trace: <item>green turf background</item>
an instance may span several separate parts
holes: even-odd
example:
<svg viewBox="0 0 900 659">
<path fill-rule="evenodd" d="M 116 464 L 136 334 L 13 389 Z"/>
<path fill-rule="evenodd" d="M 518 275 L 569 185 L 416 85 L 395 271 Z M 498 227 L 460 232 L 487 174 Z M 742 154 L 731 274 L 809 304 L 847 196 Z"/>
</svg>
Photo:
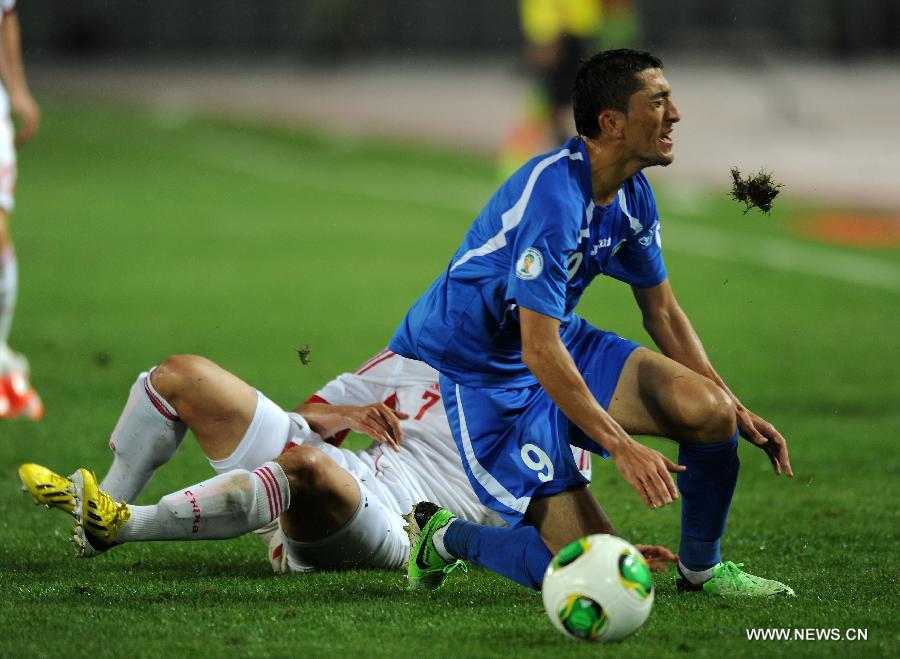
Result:
<svg viewBox="0 0 900 659">
<path fill-rule="evenodd" d="M 358 573 L 273 577 L 254 537 L 225 542 L 130 545 L 93 560 L 73 560 L 64 515 L 35 508 L 19 489 L 15 471 L 19 463 L 34 460 L 66 473 L 83 464 L 102 473 L 110 461 L 106 441 L 136 373 L 177 352 L 203 353 L 289 407 L 336 373 L 351 369 L 383 346 L 407 307 L 446 263 L 478 208 L 494 187 L 490 161 L 382 144 L 344 142 L 273 129 L 128 109 L 47 103 L 41 135 L 21 153 L 14 232 L 20 258 L 21 293 L 12 342 L 32 359 L 33 379 L 48 407 L 43 422 L 12 421 L 0 424 L 0 620 L 0 656 L 160 656 L 557 656 L 894 655 L 898 654 L 898 487 L 900 292 L 889 288 L 791 272 L 754 262 L 754 249 L 835 262 L 857 257 L 898 272 L 898 251 L 804 244 L 792 227 L 810 208 L 784 193 L 771 217 L 743 214 L 724 194 L 659 185 L 668 266 L 678 293 L 722 375 L 747 404 L 777 424 L 790 441 L 795 479 L 774 478 L 761 451 L 742 445 L 743 468 L 724 545 L 728 557 L 793 585 L 799 597 L 771 602 L 730 602 L 676 595 L 670 576 L 658 578 L 655 611 L 641 632 L 618 647 L 590 647 L 565 640 L 545 620 L 539 595 L 477 569 L 449 581 L 445 589 L 432 595 L 407 594 L 400 573 Z M 595 490 L 625 538 L 677 547 L 679 510 L 647 511 L 610 466 L 595 459 Z M 614 282 L 596 282 L 579 309 L 596 324 L 647 342 L 628 289 Z M 746 627 L 867 628 L 867 642 L 747 642 Z M 172 463 L 161 470 L 140 499 L 145 503 L 211 472 L 190 438 Z M 697 256 L 707 235 L 718 236 L 745 258 Z M 302 367 L 294 349 L 310 347 L 312 363 Z M 673 446 L 653 441 L 672 457 Z M 679 231 L 698 239 L 678 241 Z"/>
</svg>

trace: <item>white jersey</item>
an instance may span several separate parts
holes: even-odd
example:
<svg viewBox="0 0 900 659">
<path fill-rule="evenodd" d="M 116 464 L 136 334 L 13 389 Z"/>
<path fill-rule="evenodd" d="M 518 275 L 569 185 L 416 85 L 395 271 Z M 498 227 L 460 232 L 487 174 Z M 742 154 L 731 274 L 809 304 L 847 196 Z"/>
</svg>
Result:
<svg viewBox="0 0 900 659">
<path fill-rule="evenodd" d="M 397 500 L 400 510 L 407 511 L 418 501 L 432 501 L 452 511 L 460 518 L 495 525 L 501 524 L 499 517 L 478 501 L 465 474 L 459 454 L 452 437 L 441 398 L 437 371 L 423 362 L 405 358 L 385 349 L 367 361 L 354 373 L 345 373 L 328 383 L 307 401 L 344 405 L 365 405 L 380 402 L 409 415 L 408 419 L 399 421 L 404 437 L 399 453 L 375 442 L 359 457 L 373 463 L 375 475 Z M 573 447 L 574 458 L 585 477 L 590 478 L 590 453 Z M 345 431 L 325 441 L 338 445 L 346 435 Z"/>
</svg>

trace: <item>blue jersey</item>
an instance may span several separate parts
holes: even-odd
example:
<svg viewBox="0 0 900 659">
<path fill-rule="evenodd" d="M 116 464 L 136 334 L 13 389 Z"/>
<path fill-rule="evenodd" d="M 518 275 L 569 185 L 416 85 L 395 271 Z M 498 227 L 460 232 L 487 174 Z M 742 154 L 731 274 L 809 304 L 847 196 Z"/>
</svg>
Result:
<svg viewBox="0 0 900 659">
<path fill-rule="evenodd" d="M 402 355 L 426 362 L 456 383 L 474 387 L 524 387 L 537 382 L 522 361 L 518 306 L 560 319 L 563 344 L 569 334 L 574 335 L 581 320 L 573 312 L 585 288 L 600 273 L 639 287 L 653 287 L 667 278 L 660 247 L 658 215 L 653 193 L 645 177 L 640 172 L 624 182 L 612 204 L 598 208 L 593 200 L 589 160 L 584 142 L 578 137 L 569 140 L 562 149 L 534 158 L 502 184 L 472 224 L 461 245 L 442 274 L 415 303 L 395 332 L 389 348 Z"/>
</svg>

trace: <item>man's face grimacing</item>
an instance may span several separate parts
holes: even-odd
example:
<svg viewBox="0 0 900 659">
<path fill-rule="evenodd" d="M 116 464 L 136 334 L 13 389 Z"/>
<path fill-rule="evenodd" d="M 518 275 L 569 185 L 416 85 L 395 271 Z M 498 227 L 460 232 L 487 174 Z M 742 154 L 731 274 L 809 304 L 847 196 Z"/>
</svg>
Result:
<svg viewBox="0 0 900 659">
<path fill-rule="evenodd" d="M 624 135 L 626 148 L 633 152 L 632 156 L 643 162 L 645 166 L 661 165 L 666 166 L 674 160 L 672 133 L 674 124 L 680 120 L 680 115 L 671 97 L 671 89 L 661 70 L 657 68 L 650 68 L 636 75 L 643 83 L 643 87 L 629 98 Z"/>
</svg>

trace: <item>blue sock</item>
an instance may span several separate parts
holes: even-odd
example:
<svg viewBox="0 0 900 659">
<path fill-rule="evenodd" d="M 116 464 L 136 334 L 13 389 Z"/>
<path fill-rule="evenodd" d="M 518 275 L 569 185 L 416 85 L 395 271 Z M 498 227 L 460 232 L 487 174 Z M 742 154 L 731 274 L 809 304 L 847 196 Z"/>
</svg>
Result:
<svg viewBox="0 0 900 659">
<path fill-rule="evenodd" d="M 736 434 L 730 441 L 716 444 L 681 444 L 678 461 L 688 469 L 677 476 L 682 502 L 681 538 L 678 557 L 687 569 L 699 571 L 708 569 L 721 561 L 720 544 L 737 478 L 740 464 L 737 453 L 738 435 Z"/>
<path fill-rule="evenodd" d="M 448 526 L 443 539 L 445 548 L 450 554 L 491 570 L 522 585 L 533 589 L 540 590 L 545 570 L 552 559 L 552 555 L 534 526 L 523 526 L 515 529 L 507 528 L 489 527 L 456 518 Z"/>
</svg>

